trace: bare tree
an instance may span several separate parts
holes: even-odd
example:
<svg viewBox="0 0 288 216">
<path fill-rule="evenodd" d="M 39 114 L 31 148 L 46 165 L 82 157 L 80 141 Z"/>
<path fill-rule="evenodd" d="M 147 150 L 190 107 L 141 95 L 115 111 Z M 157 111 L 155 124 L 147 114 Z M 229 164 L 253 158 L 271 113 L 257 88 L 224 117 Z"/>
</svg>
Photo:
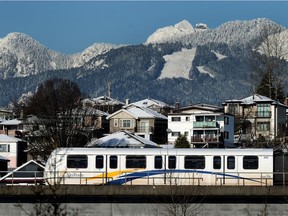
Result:
<svg viewBox="0 0 288 216">
<path fill-rule="evenodd" d="M 87 116 L 91 114 L 87 110 L 87 109 L 82 106 L 81 99 L 81 93 L 77 84 L 69 80 L 64 79 L 52 78 L 40 84 L 36 91 L 22 106 L 26 121 L 25 120 L 26 129 L 31 132 L 27 136 L 29 143 L 29 152 L 33 159 L 40 159 L 45 161 L 53 150 L 58 147 L 73 147 L 84 146 L 91 137 L 90 137 L 92 129 L 97 127 L 100 125 L 90 123 L 88 128 L 87 125 Z"/>
<path fill-rule="evenodd" d="M 158 194 L 159 194 L 157 202 L 161 203 L 159 211 L 164 215 L 179 216 L 195 216 L 200 214 L 201 208 L 204 201 L 207 188 L 204 186 L 179 185 L 166 185 L 161 187 L 155 185 L 155 190 L 159 189 Z M 159 203 L 158 206 L 159 208 Z"/>
</svg>

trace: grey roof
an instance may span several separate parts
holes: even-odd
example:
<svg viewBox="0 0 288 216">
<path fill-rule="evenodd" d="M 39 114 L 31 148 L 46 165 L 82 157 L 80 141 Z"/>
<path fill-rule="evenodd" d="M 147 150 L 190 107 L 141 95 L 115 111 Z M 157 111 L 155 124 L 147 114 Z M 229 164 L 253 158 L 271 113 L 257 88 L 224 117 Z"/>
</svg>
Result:
<svg viewBox="0 0 288 216">
<path fill-rule="evenodd" d="M 148 99 L 144 99 L 136 102 L 131 103 L 133 104 L 140 107 L 150 107 L 154 105 L 156 105 L 162 108 L 167 107 L 171 107 L 171 108 L 174 106 L 171 106 L 161 101 L 154 99 L 146 98 Z"/>
<path fill-rule="evenodd" d="M 159 148 L 159 146 L 155 143 L 151 141 L 134 134 L 127 131 L 118 131 L 118 132 L 111 134 L 108 135 L 102 138 L 96 139 L 93 140 L 86 145 L 88 147 L 95 147 L 116 148 Z"/>
<path fill-rule="evenodd" d="M 254 94 L 250 96 L 242 99 L 238 99 L 226 100 L 225 103 L 229 103 L 233 102 L 238 103 L 249 105 L 255 104 L 256 103 L 267 102 L 272 104 L 276 104 L 280 105 L 285 106 L 285 105 L 279 102 L 265 96 L 257 94 Z"/>
<path fill-rule="evenodd" d="M 9 136 L 5 134 L 1 134 L 0 137 L 0 142 L 16 142 L 21 141 L 21 139 L 11 136 Z"/>
<path fill-rule="evenodd" d="M 1 122 L 0 125 L 18 125 L 22 123 L 23 122 L 17 119 L 11 119 L 13 120 L 9 120 Z"/>
<path fill-rule="evenodd" d="M 107 96 L 101 96 L 99 97 L 90 99 L 94 102 L 94 103 L 104 105 L 118 105 L 116 104 L 124 105 L 124 102 L 122 102 Z"/>
<path fill-rule="evenodd" d="M 125 112 L 129 114 L 135 118 L 136 119 L 143 118 L 147 118 L 162 119 L 167 120 L 167 117 L 147 107 L 141 107 L 135 106 L 130 104 L 130 106 L 128 106 L 124 109 L 119 110 L 113 113 L 106 118 L 109 119 L 113 116 L 121 112 Z"/>
<path fill-rule="evenodd" d="M 0 161 L 10 161 L 10 160 L 0 155 Z"/>
</svg>

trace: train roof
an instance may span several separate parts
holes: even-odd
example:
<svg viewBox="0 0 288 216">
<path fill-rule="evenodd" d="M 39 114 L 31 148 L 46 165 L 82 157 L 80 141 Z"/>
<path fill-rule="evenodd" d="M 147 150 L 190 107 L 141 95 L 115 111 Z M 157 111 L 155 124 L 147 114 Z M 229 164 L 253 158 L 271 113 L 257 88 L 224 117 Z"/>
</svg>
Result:
<svg viewBox="0 0 288 216">
<path fill-rule="evenodd" d="M 207 149 L 201 148 L 203 149 L 197 148 L 186 148 L 188 149 L 180 148 L 125 148 L 61 148 L 54 150 L 54 154 L 63 155 L 67 154 L 72 155 L 70 154 L 78 155 L 83 154 L 88 155 L 97 154 L 101 155 L 112 154 L 122 155 L 129 154 L 143 155 L 156 154 L 161 154 L 176 155 L 190 155 L 188 154 L 195 155 L 225 155 L 229 156 L 238 155 L 273 155 L 273 149 L 254 149 L 250 148 L 242 149 L 231 148 L 221 149 L 213 149 L 205 148 Z"/>
</svg>

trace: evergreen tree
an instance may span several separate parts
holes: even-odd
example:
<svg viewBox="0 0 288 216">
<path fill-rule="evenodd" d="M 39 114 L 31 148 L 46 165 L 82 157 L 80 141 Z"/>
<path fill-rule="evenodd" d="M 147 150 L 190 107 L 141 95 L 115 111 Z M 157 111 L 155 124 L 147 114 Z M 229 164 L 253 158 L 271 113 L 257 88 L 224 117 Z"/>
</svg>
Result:
<svg viewBox="0 0 288 216">
<path fill-rule="evenodd" d="M 177 148 L 190 148 L 190 145 L 188 141 L 186 136 L 185 135 L 181 135 L 181 133 L 176 140 L 175 143 L 174 147 Z"/>
</svg>

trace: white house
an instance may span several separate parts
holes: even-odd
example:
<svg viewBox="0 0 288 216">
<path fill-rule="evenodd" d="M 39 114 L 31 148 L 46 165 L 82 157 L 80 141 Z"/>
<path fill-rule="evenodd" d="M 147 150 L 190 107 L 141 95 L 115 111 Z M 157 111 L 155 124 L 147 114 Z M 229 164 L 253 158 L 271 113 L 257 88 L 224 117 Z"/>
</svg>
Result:
<svg viewBox="0 0 288 216">
<path fill-rule="evenodd" d="M 239 136 L 239 142 L 245 142 L 252 141 L 256 140 L 260 138 L 266 141 L 278 140 L 283 142 L 286 135 L 286 114 L 287 106 L 279 102 L 258 94 L 254 94 L 250 96 L 242 99 L 226 100 L 223 104 L 226 113 L 230 113 L 242 119 L 242 124 L 239 131 L 237 131 L 237 136 Z"/>
<path fill-rule="evenodd" d="M 174 112 L 168 114 L 168 143 L 174 144 L 176 140 L 180 134 L 187 136 L 188 140 L 193 147 L 234 147 L 234 115 L 224 113 L 223 108 L 215 106 L 203 104 L 198 104 L 185 107 L 178 108 L 172 111 Z"/>
<path fill-rule="evenodd" d="M 25 150 L 27 147 L 27 143 L 24 141 L 20 139 L 10 136 L 2 134 L 0 136 L 0 156 L 7 158 L 11 162 L 8 162 L 8 169 L 14 169 L 19 166 L 27 162 L 27 154 L 25 151 Z"/>
</svg>

